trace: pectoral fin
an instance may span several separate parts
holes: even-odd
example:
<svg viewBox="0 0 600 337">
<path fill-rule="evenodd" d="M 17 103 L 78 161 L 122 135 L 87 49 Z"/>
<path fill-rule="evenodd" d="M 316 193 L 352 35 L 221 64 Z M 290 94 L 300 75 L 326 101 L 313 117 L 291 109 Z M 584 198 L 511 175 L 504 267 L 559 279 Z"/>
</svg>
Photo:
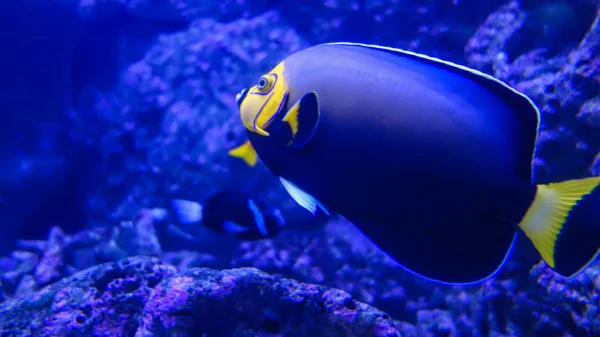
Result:
<svg viewBox="0 0 600 337">
<path fill-rule="evenodd" d="M 234 222 L 227 220 L 225 220 L 222 225 L 224 230 L 227 232 L 234 234 L 238 233 L 242 233 L 248 231 L 249 229 L 248 227 L 240 225 Z"/>
<path fill-rule="evenodd" d="M 228 152 L 230 156 L 236 157 L 241 159 L 245 161 L 249 166 L 254 167 L 258 160 L 258 156 L 252 145 L 249 140 L 243 144 L 233 149 Z"/>
<path fill-rule="evenodd" d="M 316 92 L 310 92 L 306 94 L 289 109 L 284 117 L 283 116 L 282 122 L 288 124 L 291 131 L 292 137 L 288 144 L 289 147 L 298 149 L 304 147 L 313 137 L 317 129 L 320 118 L 320 109 Z"/>
</svg>

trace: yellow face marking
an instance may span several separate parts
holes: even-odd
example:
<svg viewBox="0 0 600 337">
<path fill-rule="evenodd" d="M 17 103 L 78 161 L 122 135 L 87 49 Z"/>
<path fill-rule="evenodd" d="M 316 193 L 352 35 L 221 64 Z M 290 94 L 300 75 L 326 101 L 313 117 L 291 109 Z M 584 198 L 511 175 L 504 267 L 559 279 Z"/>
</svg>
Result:
<svg viewBox="0 0 600 337">
<path fill-rule="evenodd" d="M 248 91 L 245 95 L 240 104 L 240 115 L 246 129 L 264 136 L 269 136 L 269 132 L 265 131 L 277 115 L 283 109 L 283 105 L 288 95 L 288 88 L 283 74 L 284 70 L 284 62 L 280 62 L 271 72 L 260 77 L 256 85 L 248 89 Z"/>
</svg>

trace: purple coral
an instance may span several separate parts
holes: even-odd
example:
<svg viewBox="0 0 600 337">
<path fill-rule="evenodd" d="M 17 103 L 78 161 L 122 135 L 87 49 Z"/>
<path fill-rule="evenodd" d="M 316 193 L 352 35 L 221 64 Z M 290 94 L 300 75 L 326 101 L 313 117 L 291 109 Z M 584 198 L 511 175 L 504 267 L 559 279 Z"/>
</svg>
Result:
<svg viewBox="0 0 600 337">
<path fill-rule="evenodd" d="M 387 314 L 356 301 L 345 292 L 320 286 L 299 283 L 292 280 L 275 278 L 254 268 L 244 268 L 219 271 L 204 269 L 191 269 L 164 281 L 155 290 L 154 294 L 146 304 L 140 329 L 136 332 L 136 337 L 163 336 L 166 332 L 180 336 L 194 335 L 199 336 L 315 336 L 399 336 L 392 320 Z"/>
<path fill-rule="evenodd" d="M 38 292 L 26 295 L 21 299 L 8 300 L 0 305 L 0 310 L 4 319 L 0 321 L 0 331 L 12 336 L 29 336 L 52 337 L 79 334 L 110 337 L 125 336 L 132 336 L 137 328 L 137 322 L 144 304 L 152 293 L 154 288 L 162 279 L 175 273 L 176 269 L 159 261 L 158 259 L 145 257 L 134 257 L 116 262 L 99 265 L 66 278 L 45 288 Z"/>
</svg>

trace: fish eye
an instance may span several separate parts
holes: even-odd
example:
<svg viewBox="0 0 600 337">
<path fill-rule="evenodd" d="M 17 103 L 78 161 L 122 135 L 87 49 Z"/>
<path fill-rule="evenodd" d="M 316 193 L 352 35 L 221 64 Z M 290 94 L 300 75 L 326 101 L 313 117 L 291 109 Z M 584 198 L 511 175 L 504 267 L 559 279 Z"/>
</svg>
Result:
<svg viewBox="0 0 600 337">
<path fill-rule="evenodd" d="M 268 78 L 264 76 L 258 80 L 257 87 L 259 90 L 263 90 L 264 89 L 268 86 L 269 82 Z"/>
<path fill-rule="evenodd" d="M 261 77 L 258 81 L 256 86 L 259 92 L 264 93 L 270 92 L 273 88 L 278 77 L 274 74 L 269 74 Z"/>
</svg>

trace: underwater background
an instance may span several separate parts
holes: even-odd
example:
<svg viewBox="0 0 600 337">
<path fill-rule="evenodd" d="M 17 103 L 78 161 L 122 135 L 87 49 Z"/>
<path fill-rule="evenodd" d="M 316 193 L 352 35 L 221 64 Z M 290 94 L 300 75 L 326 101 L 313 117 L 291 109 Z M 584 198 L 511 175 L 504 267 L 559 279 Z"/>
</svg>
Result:
<svg viewBox="0 0 600 337">
<path fill-rule="evenodd" d="M 0 9 L 0 336 L 278 336 L 559 337 L 600 336 L 600 262 L 570 280 L 554 274 L 524 237 L 503 270 L 493 278 L 475 286 L 448 286 L 421 279 L 401 269 L 341 217 L 314 217 L 291 198 L 275 176 L 259 162 L 254 168 L 227 153 L 247 140 L 235 96 L 290 54 L 318 43 L 344 41 L 385 45 L 426 54 L 489 73 L 530 97 L 540 107 L 542 122 L 533 166 L 537 184 L 600 175 L 600 29 L 598 0 L 343 0 L 337 1 L 209 0 L 1 0 Z M 280 209 L 287 224 L 276 236 L 246 241 L 230 233 L 217 233 L 197 225 L 180 223 L 172 210 L 173 199 L 201 202 L 222 190 L 248 191 Z"/>
</svg>

